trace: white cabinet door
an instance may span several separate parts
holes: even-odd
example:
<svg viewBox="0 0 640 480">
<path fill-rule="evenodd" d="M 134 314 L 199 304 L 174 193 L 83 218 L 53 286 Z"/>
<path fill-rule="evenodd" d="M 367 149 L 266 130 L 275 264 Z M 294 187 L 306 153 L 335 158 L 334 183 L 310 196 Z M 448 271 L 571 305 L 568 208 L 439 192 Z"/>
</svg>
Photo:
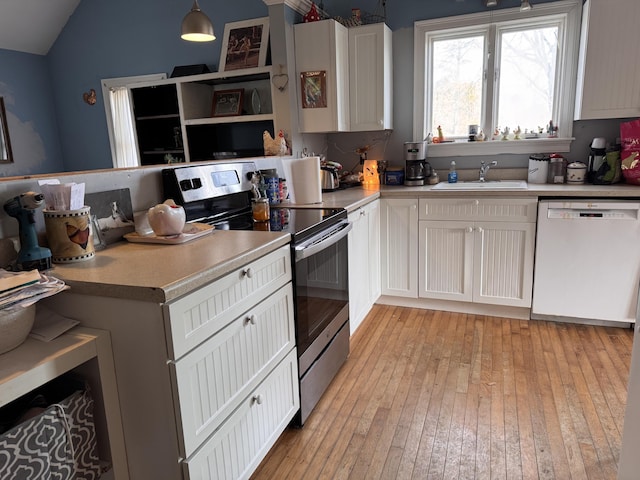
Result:
<svg viewBox="0 0 640 480">
<path fill-rule="evenodd" d="M 376 200 L 365 207 L 366 211 L 366 215 L 368 222 L 368 239 L 369 255 L 368 259 L 369 271 L 369 300 L 371 307 L 377 300 L 381 293 L 380 266 L 380 201 Z"/>
<path fill-rule="evenodd" d="M 295 82 L 298 92 L 300 131 L 305 133 L 322 132 L 337 132 L 349 130 L 349 76 L 348 53 L 348 29 L 333 19 L 294 25 L 296 70 L 298 77 Z M 306 97 L 306 104 L 302 101 Z M 326 104 L 323 108 L 318 106 Z"/>
<path fill-rule="evenodd" d="M 580 120 L 634 117 L 640 115 L 640 64 L 638 60 L 637 43 L 630 32 L 637 31 L 640 20 L 640 2 L 636 0 L 587 0 L 584 6 L 577 84 L 575 118 Z"/>
<path fill-rule="evenodd" d="M 349 28 L 349 45 L 350 127 L 350 131 L 368 131 L 388 129 L 392 129 L 392 32 L 383 22 L 356 27 Z"/>
<path fill-rule="evenodd" d="M 535 223 L 526 223 L 475 222 L 474 230 L 473 301 L 477 303 L 524 307 L 531 307 L 535 232 Z"/>
<path fill-rule="evenodd" d="M 369 288 L 369 267 L 368 260 L 369 256 L 368 233 L 368 226 L 364 209 L 359 209 L 349 214 L 349 220 L 352 224 L 352 229 L 349 234 L 348 240 L 349 262 L 349 307 L 350 333 L 353 334 L 367 313 L 367 309 Z"/>
<path fill-rule="evenodd" d="M 379 202 L 377 200 L 349 214 L 349 219 L 353 227 L 349 235 L 349 290 L 350 334 L 354 333 L 380 295 L 380 246 L 379 242 L 380 232 Z"/>
<path fill-rule="evenodd" d="M 418 258 L 418 199 L 382 199 L 380 206 L 381 236 L 381 288 L 382 294 L 387 295 L 417 298 L 418 290 L 417 262 Z"/>
<path fill-rule="evenodd" d="M 425 298 L 465 301 L 473 301 L 473 292 L 472 288 L 473 274 L 474 233 L 472 223 L 464 221 L 423 221 L 419 222 L 420 226 L 419 259 L 419 296 Z"/>
</svg>

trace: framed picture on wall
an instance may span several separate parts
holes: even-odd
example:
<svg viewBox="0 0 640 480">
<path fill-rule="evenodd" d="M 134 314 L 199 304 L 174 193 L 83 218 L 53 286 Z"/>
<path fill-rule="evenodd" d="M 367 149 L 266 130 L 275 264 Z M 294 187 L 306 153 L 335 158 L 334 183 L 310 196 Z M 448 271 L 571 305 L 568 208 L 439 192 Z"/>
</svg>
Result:
<svg viewBox="0 0 640 480">
<path fill-rule="evenodd" d="M 327 108 L 326 91 L 326 71 L 313 71 L 311 72 L 301 72 L 301 97 L 302 108 Z"/>
<path fill-rule="evenodd" d="M 212 117 L 233 116 L 241 115 L 244 97 L 244 89 L 231 89 L 229 90 L 222 90 L 214 91 L 212 109 Z"/>
<path fill-rule="evenodd" d="M 220 62 L 219 71 L 227 71 L 265 66 L 269 41 L 269 17 L 263 17 L 244 21 L 228 23 L 225 25 Z"/>
</svg>

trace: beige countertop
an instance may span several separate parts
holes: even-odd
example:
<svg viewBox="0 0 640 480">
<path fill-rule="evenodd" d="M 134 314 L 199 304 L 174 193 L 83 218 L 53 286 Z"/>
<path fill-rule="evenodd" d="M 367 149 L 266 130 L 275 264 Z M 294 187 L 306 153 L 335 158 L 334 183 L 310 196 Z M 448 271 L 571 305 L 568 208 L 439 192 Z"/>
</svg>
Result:
<svg viewBox="0 0 640 480">
<path fill-rule="evenodd" d="M 169 302 L 234 270 L 290 242 L 290 234 L 275 232 L 232 231 L 219 230 L 209 235 L 183 244 L 167 245 L 119 242 L 97 252 L 94 258 L 83 262 L 64 264 L 55 264 L 50 274 L 63 280 L 77 293 L 134 299 L 160 303 Z M 318 204 L 294 206 L 309 208 L 344 208 L 351 212 L 379 198 L 414 198 L 418 197 L 445 198 L 468 196 L 515 197 L 620 198 L 640 198 L 640 187 L 625 184 L 607 185 L 573 185 L 529 184 L 527 190 L 434 191 L 432 186 L 385 186 L 370 188 L 355 187 L 323 194 L 323 202 Z"/>
<path fill-rule="evenodd" d="M 512 190 L 434 190 L 432 185 L 416 186 L 383 186 L 367 189 L 356 187 L 323 194 L 323 206 L 330 207 L 342 207 L 352 211 L 365 204 L 377 198 L 414 198 L 418 197 L 445 198 L 470 196 L 511 197 L 535 197 L 539 198 L 556 197 L 579 198 L 640 198 L 640 186 L 625 184 L 604 185 L 528 184 L 526 189 Z"/>
<path fill-rule="evenodd" d="M 414 187 L 406 186 L 382 186 L 380 190 L 382 197 L 399 197 L 414 196 L 443 197 L 477 196 L 532 197 L 569 197 L 592 198 L 640 198 L 640 186 L 624 184 L 604 185 L 595 185 L 589 184 L 579 185 L 557 184 L 533 184 L 529 183 L 526 189 L 512 190 L 449 190 L 433 190 L 433 185 L 418 186 Z"/>
<path fill-rule="evenodd" d="M 226 274 L 290 242 L 289 233 L 220 230 L 185 243 L 173 245 L 118 242 L 96 253 L 92 259 L 76 263 L 56 264 L 49 274 L 66 282 L 74 293 L 132 299 L 161 303 L 169 302 Z"/>
</svg>

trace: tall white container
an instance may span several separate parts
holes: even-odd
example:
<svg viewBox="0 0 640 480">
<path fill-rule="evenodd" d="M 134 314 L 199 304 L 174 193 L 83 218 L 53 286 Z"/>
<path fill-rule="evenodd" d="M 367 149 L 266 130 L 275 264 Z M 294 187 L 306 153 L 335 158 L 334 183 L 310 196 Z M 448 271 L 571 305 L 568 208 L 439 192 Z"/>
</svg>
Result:
<svg viewBox="0 0 640 480">
<path fill-rule="evenodd" d="M 538 184 L 542 184 L 547 183 L 548 170 L 549 166 L 549 156 L 538 154 L 529 156 L 528 175 L 528 183 Z"/>
</svg>

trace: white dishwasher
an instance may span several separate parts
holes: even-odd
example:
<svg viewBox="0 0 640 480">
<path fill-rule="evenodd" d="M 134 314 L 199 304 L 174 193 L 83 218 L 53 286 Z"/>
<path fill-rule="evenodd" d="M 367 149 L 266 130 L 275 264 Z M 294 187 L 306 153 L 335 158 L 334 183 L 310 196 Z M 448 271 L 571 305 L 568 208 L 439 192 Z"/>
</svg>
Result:
<svg viewBox="0 0 640 480">
<path fill-rule="evenodd" d="M 640 275 L 640 202 L 619 200 L 543 200 L 539 201 L 532 310 L 531 318 L 606 324 L 613 322 L 635 323 Z"/>
</svg>

